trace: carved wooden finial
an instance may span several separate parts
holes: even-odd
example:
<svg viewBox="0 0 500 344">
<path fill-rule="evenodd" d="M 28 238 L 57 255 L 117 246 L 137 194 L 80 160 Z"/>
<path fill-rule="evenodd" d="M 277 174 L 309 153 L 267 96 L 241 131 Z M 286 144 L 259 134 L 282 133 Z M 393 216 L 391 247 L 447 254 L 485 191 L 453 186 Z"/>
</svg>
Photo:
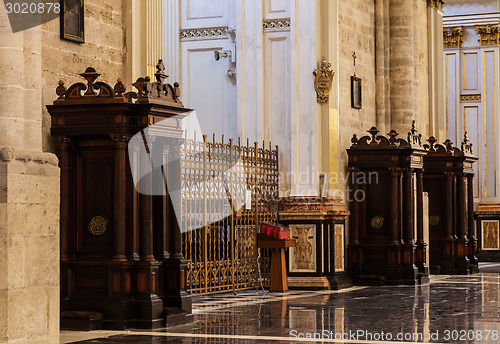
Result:
<svg viewBox="0 0 500 344">
<path fill-rule="evenodd" d="M 56 89 L 56 94 L 59 96 L 58 99 L 64 99 L 67 90 L 66 87 L 64 85 L 64 81 L 62 80 L 61 79 L 58 83 L 58 87 Z"/>
<path fill-rule="evenodd" d="M 444 143 L 447 152 L 453 152 L 453 142 L 451 140 L 447 139 Z"/>
<path fill-rule="evenodd" d="M 353 136 L 351 140 L 351 142 L 353 145 L 357 145 L 358 143 L 358 139 L 356 134 L 353 134 Z"/>
<path fill-rule="evenodd" d="M 394 145 L 396 143 L 397 139 L 397 136 L 400 134 L 395 130 L 394 129 L 392 130 L 388 133 L 389 137 L 389 141 L 391 145 Z"/>
<path fill-rule="evenodd" d="M 379 131 L 374 125 L 370 130 L 366 131 L 372 135 L 372 136 L 370 144 L 377 144 L 376 136 L 379 132 Z"/>
<path fill-rule="evenodd" d="M 115 95 L 121 97 L 125 91 L 126 89 L 125 85 L 123 83 L 123 79 L 119 78 L 118 77 L 117 82 L 114 87 L 114 92 L 117 94 Z"/>
<path fill-rule="evenodd" d="M 437 139 L 433 136 L 432 136 L 426 141 L 430 143 L 429 150 L 431 151 L 435 151 L 435 147 L 434 146 L 437 141 Z"/>
<path fill-rule="evenodd" d="M 169 77 L 165 73 L 165 66 L 162 60 L 163 59 L 159 59 L 157 64 L 156 67 L 156 74 L 155 72 L 156 81 L 161 84 L 164 84 L 164 80 Z"/>
<path fill-rule="evenodd" d="M 463 140 L 461 144 L 461 151 L 467 154 L 473 154 L 473 145 L 468 138 L 468 133 L 466 132 L 465 131 Z"/>
<path fill-rule="evenodd" d="M 85 93 L 85 95 L 97 95 L 94 91 L 94 84 L 95 80 L 102 74 L 97 73 L 95 69 L 93 67 L 89 67 L 84 71 L 86 72 L 79 74 L 86 79 L 87 83 L 87 89 Z"/>
<path fill-rule="evenodd" d="M 421 146 L 421 140 L 422 136 L 418 131 L 416 128 L 415 124 L 416 122 L 414 119 L 412 122 L 412 127 L 410 131 L 409 133 L 408 131 L 408 143 L 410 143 L 412 145 L 417 145 Z"/>
</svg>

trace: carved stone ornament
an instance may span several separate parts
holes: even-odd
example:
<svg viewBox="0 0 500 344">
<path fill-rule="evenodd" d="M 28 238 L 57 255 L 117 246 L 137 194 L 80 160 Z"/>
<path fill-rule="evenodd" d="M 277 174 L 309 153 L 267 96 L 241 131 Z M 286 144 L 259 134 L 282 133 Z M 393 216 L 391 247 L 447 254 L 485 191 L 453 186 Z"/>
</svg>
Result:
<svg viewBox="0 0 500 344">
<path fill-rule="evenodd" d="M 437 9 L 443 10 L 444 1 L 442 0 L 427 0 L 427 6 L 432 7 L 439 8 Z"/>
<path fill-rule="evenodd" d="M 462 43 L 461 38 L 463 36 L 463 32 L 464 32 L 462 27 L 448 27 L 443 29 L 443 44 L 445 49 L 458 48 L 460 48 Z"/>
<path fill-rule="evenodd" d="M 313 71 L 314 77 L 315 75 L 314 87 L 316 91 L 317 95 L 317 102 L 322 103 L 328 102 L 329 98 L 329 94 L 331 90 L 334 73 L 330 68 L 331 64 L 323 57 L 320 68 Z"/>
<path fill-rule="evenodd" d="M 482 26 L 476 26 L 476 32 L 480 37 L 479 41 L 481 46 L 498 45 L 500 40 L 500 27 L 495 25 L 486 25 Z"/>
</svg>

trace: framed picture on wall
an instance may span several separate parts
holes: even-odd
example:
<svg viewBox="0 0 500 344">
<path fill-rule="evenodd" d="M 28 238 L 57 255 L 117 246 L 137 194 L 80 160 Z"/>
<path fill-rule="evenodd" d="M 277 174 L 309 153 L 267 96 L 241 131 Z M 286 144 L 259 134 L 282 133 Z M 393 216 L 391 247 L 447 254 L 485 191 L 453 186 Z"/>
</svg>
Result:
<svg viewBox="0 0 500 344">
<path fill-rule="evenodd" d="M 78 43 L 85 43 L 84 22 L 84 0 L 61 0 L 60 25 L 61 35 L 61 39 L 72 41 Z"/>
<path fill-rule="evenodd" d="M 351 104 L 352 108 L 361 109 L 362 107 L 362 79 L 355 76 L 351 76 Z"/>
</svg>

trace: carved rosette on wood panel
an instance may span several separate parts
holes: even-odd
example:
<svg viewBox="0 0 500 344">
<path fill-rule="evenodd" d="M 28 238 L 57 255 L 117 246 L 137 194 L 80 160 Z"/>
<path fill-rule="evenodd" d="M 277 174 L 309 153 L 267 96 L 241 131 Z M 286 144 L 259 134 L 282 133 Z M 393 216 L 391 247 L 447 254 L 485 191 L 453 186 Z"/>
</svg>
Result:
<svg viewBox="0 0 500 344">
<path fill-rule="evenodd" d="M 291 238 L 296 239 L 296 248 L 290 248 L 289 254 L 290 272 L 316 272 L 316 225 L 312 224 L 301 224 L 296 225 L 289 225 Z"/>
</svg>

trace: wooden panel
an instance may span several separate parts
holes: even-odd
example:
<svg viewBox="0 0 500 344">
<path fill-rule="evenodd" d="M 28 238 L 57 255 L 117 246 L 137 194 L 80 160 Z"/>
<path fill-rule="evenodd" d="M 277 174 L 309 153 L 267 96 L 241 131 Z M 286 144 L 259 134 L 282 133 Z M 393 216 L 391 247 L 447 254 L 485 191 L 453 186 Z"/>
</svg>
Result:
<svg viewBox="0 0 500 344">
<path fill-rule="evenodd" d="M 271 19 L 286 18 L 290 17 L 290 8 L 291 4 L 294 4 L 294 1 L 286 0 L 265 0 L 265 8 L 264 19 Z"/>
<path fill-rule="evenodd" d="M 479 83 L 478 60 L 478 52 L 472 52 L 468 53 L 463 53 L 463 91 L 477 91 L 479 87 Z"/>
<path fill-rule="evenodd" d="M 484 183 L 485 181 L 485 197 L 496 197 L 497 171 L 497 152 L 496 125 L 495 116 L 496 118 L 496 99 L 498 96 L 496 90 L 496 56 L 495 51 L 485 51 L 484 54 L 484 122 L 484 133 L 485 149 L 484 154 L 485 176 Z"/>
<path fill-rule="evenodd" d="M 456 142 L 456 128 L 457 104 L 459 96 L 457 86 L 458 79 L 457 72 L 457 53 L 455 52 L 453 53 L 449 53 L 445 55 L 445 63 L 446 87 L 445 91 L 446 97 L 446 117 L 445 122 L 446 134 L 447 138 L 448 138 L 454 142 Z"/>
<path fill-rule="evenodd" d="M 335 256 L 335 270 L 336 272 L 340 271 L 344 271 L 344 260 L 345 262 L 344 255 L 344 225 L 342 224 L 335 224 L 334 227 L 334 234 Z"/>
<path fill-rule="evenodd" d="M 480 110 L 479 105 L 475 106 L 464 106 L 463 113 L 464 131 L 468 132 L 469 139 L 472 143 L 475 150 L 475 154 L 478 154 L 477 150 L 480 146 L 477 144 L 480 142 L 479 121 L 480 117 L 479 116 Z M 476 177 L 473 182 L 474 197 L 479 197 L 479 177 L 478 173 L 479 165 L 478 163 L 474 164 L 474 169 Z"/>
<path fill-rule="evenodd" d="M 483 250 L 500 250 L 499 233 L 499 220 L 483 220 L 481 226 L 482 230 L 481 237 L 481 246 Z"/>
<path fill-rule="evenodd" d="M 182 29 L 200 27 L 208 27 L 223 26 L 227 25 L 228 17 L 228 7 L 229 1 L 235 1 L 233 0 L 181 0 L 181 25 Z"/>
<path fill-rule="evenodd" d="M 183 102 L 188 106 L 195 109 L 202 133 L 210 137 L 215 133 L 218 139 L 223 133 L 227 137 L 237 138 L 236 88 L 235 79 L 228 76 L 226 71 L 231 68 L 230 58 L 222 58 L 217 62 L 214 57 L 214 51 L 231 49 L 231 43 L 227 40 L 213 40 L 181 43 L 183 66 L 182 72 L 183 88 Z M 187 122 L 191 121 L 195 118 L 191 116 Z"/>
<path fill-rule="evenodd" d="M 290 45 L 289 32 L 271 32 L 266 34 L 265 67 L 265 111 L 262 131 L 264 132 L 264 140 L 271 142 L 279 147 L 280 172 L 284 173 L 285 178 L 280 178 L 280 189 L 289 189 L 290 182 L 291 162 L 291 114 L 290 107 L 291 103 L 290 88 Z"/>
<path fill-rule="evenodd" d="M 296 239 L 296 248 L 289 248 L 289 272 L 317 272 L 316 261 L 317 261 L 316 252 L 316 225 L 312 224 L 289 225 L 291 237 L 292 238 Z"/>
</svg>

